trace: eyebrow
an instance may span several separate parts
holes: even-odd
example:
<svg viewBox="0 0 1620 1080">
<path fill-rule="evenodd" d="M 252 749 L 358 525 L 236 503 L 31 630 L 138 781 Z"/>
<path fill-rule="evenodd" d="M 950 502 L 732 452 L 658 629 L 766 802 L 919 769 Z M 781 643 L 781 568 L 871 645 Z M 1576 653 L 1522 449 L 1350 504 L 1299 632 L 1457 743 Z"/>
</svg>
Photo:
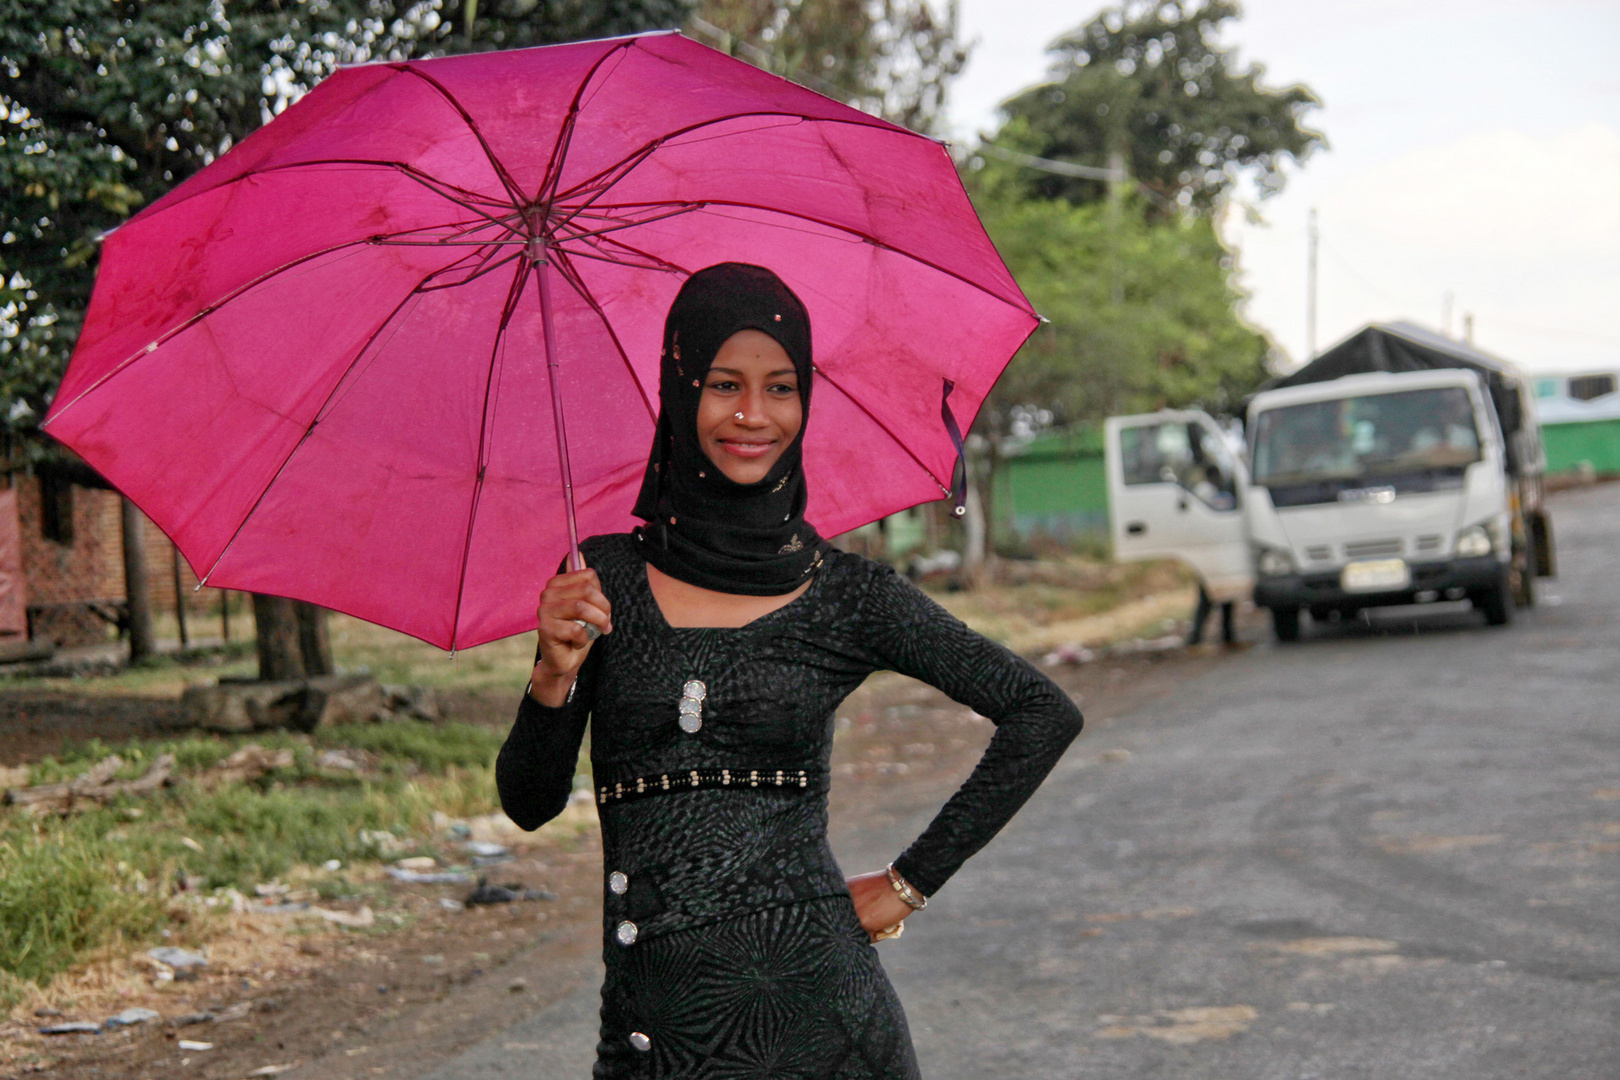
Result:
<svg viewBox="0 0 1620 1080">
<path fill-rule="evenodd" d="M 745 374 L 742 370 L 716 366 L 712 366 L 709 370 L 710 375 L 718 372 L 741 377 Z M 788 375 L 797 375 L 796 369 L 781 369 L 767 373 L 766 378 L 775 378 Z"/>
</svg>

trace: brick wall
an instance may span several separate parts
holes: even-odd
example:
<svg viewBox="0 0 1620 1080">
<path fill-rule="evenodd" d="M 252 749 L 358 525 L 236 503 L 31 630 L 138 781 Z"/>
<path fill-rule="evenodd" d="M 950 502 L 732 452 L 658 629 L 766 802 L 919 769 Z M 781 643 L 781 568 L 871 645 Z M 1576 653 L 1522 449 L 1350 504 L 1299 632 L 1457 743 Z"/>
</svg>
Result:
<svg viewBox="0 0 1620 1080">
<path fill-rule="evenodd" d="M 15 475 L 23 566 L 30 605 L 124 598 L 124 585 L 120 497 L 116 492 L 73 486 L 71 490 L 73 536 L 70 544 L 46 538 L 41 481 L 35 476 Z M 143 517 L 148 590 L 153 614 L 175 612 L 174 546 L 156 525 Z M 82 609 L 56 612 L 36 618 L 35 635 L 63 645 L 109 640 L 114 630 L 104 621 Z M 181 559 L 181 593 L 188 615 L 188 628 L 192 637 L 217 637 L 220 633 L 220 591 L 210 588 L 194 591 L 198 578 Z M 247 633 L 250 627 L 244 620 L 242 597 L 233 597 L 233 633 Z M 159 622 L 159 636 L 173 636 L 172 624 Z"/>
</svg>

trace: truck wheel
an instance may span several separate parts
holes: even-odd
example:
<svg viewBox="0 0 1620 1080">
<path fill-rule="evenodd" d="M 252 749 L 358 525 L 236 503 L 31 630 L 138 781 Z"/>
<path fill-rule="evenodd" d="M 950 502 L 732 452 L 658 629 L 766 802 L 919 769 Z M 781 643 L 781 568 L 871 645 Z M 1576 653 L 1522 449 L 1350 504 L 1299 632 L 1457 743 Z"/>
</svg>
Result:
<svg viewBox="0 0 1620 1080">
<path fill-rule="evenodd" d="M 1299 608 L 1280 608 L 1272 608 L 1272 617 L 1275 636 L 1279 642 L 1297 642 L 1301 635 L 1301 613 Z"/>
<path fill-rule="evenodd" d="M 1511 623 L 1514 607 L 1509 584 L 1504 573 L 1503 579 L 1490 589 L 1472 598 L 1474 606 L 1482 612 L 1488 625 L 1495 626 L 1503 626 Z"/>
</svg>

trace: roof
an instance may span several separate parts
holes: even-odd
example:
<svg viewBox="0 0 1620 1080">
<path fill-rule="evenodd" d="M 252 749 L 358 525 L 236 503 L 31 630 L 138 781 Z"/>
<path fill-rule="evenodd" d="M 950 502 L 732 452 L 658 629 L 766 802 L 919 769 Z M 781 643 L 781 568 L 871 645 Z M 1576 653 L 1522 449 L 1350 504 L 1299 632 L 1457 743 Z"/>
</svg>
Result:
<svg viewBox="0 0 1620 1080">
<path fill-rule="evenodd" d="M 1493 383 L 1522 381 L 1522 374 L 1512 362 L 1412 323 L 1402 321 L 1385 324 L 1369 324 L 1330 348 L 1299 369 L 1270 383 L 1265 389 L 1329 380 L 1348 374 L 1376 371 L 1404 371 L 1454 367 L 1477 369 Z"/>
</svg>

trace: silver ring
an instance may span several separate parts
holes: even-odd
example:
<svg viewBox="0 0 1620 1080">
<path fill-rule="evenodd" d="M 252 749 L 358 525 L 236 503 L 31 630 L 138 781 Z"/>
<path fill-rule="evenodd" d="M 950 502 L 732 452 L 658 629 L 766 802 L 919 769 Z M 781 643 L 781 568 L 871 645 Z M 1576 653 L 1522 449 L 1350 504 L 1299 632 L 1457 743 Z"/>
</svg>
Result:
<svg viewBox="0 0 1620 1080">
<path fill-rule="evenodd" d="M 600 629 L 593 624 L 586 622 L 585 620 L 575 619 L 574 622 L 585 630 L 589 642 L 593 642 L 602 635 Z"/>
</svg>

